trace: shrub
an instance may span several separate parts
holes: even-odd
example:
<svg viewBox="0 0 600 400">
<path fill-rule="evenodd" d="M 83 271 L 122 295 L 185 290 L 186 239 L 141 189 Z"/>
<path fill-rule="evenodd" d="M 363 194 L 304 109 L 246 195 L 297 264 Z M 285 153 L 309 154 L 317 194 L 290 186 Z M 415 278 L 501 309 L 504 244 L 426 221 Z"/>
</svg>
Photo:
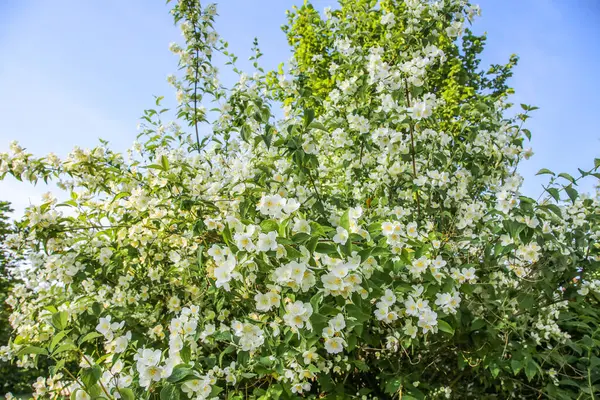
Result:
<svg viewBox="0 0 600 400">
<path fill-rule="evenodd" d="M 8 294 L 15 282 L 10 273 L 16 262 L 4 244 L 7 238 L 13 231 L 12 227 L 9 221 L 9 215 L 12 211 L 8 202 L 0 202 L 0 347 L 9 345 L 11 333 L 9 318 L 11 311 L 10 307 L 6 303 Z M 19 368 L 7 359 L 0 357 L 0 393 L 13 392 L 18 393 L 31 391 L 31 386 L 37 378 L 47 372 L 44 368 L 44 364 L 43 360 L 39 369 L 27 368 Z"/>
<path fill-rule="evenodd" d="M 54 155 L 36 158 L 14 143 L 10 153 L 1 156 L 0 171 L 28 181 L 56 180 L 71 196 L 60 201 L 49 195 L 41 205 L 29 208 L 11 245 L 30 259 L 21 284 L 15 286 L 8 301 L 16 310 L 11 319 L 16 335 L 7 356 L 49 359 L 50 375 L 35 384 L 36 397 L 155 399 L 388 398 L 593 398 L 598 392 L 598 199 L 576 192 L 576 183 L 584 176 L 598 177 L 599 160 L 579 177 L 542 170 L 552 176 L 541 202 L 521 195 L 517 164 L 532 153 L 523 146 L 530 133 L 522 125 L 536 107 L 521 105 L 523 112 L 510 117 L 508 77 L 517 58 L 483 73 L 477 60 L 484 41 L 465 29 L 479 10 L 463 1 L 341 1 L 341 8 L 321 16 L 306 6 L 291 14 L 287 30 L 297 57 L 288 74 L 264 71 L 260 66 L 260 50 L 255 46 L 254 72 L 227 89 L 220 84 L 211 57 L 218 52 L 236 61 L 212 27 L 216 9 L 193 0 L 179 0 L 171 12 L 186 38 L 185 46 L 173 45 L 182 74 L 168 78 L 177 91 L 177 122 L 163 122 L 166 111 L 157 97 L 157 109 L 147 110 L 138 143 L 125 155 L 112 151 L 105 142 L 91 150 L 76 149 L 63 161 Z M 200 138 L 199 124 L 210 124 L 212 133 Z M 274 117 L 282 100 L 284 117 Z M 210 112 L 201 105 L 217 104 Z"/>
</svg>

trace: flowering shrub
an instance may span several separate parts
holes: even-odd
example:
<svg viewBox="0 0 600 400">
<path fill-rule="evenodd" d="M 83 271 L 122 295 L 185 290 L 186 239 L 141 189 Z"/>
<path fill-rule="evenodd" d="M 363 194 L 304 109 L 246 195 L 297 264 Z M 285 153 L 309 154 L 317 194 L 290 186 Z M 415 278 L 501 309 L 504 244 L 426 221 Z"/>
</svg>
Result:
<svg viewBox="0 0 600 400">
<path fill-rule="evenodd" d="M 223 88 L 211 59 L 216 52 L 236 61 L 212 27 L 216 9 L 211 5 L 202 8 L 197 0 L 179 0 L 172 12 L 187 42 L 171 48 L 179 57 L 180 75 L 168 77 L 177 91 L 177 122 L 164 122 L 165 109 L 145 111 L 140 139 L 126 155 L 114 152 L 104 143 L 91 150 L 76 149 L 64 160 L 52 155 L 38 159 L 14 143 L 9 154 L 1 154 L 0 172 L 26 181 L 53 180 L 71 196 L 61 201 L 48 194 L 43 203 L 29 208 L 10 244 L 30 262 L 21 268 L 24 283 L 16 286 L 9 297 L 15 338 L 2 354 L 24 365 L 50 359 L 50 375 L 34 384 L 35 398 L 113 399 L 374 398 L 592 398 L 598 393 L 599 367 L 598 199 L 576 192 L 577 177 L 541 170 L 552 176 L 541 202 L 521 195 L 517 164 L 532 153 L 523 146 L 530 133 L 521 125 L 536 108 L 522 104 L 523 113 L 507 117 L 510 69 L 516 60 L 481 73 L 477 57 L 484 42 L 465 28 L 480 11 L 464 1 L 342 1 L 340 10 L 326 10 L 323 18 L 308 5 L 291 13 L 287 31 L 296 56 L 288 73 L 263 71 L 257 45 L 252 76 L 242 73 L 234 88 Z M 598 177 L 599 160 L 581 176 Z M 201 138 L 198 125 L 211 124 L 211 133 Z M 279 120 L 273 116 L 282 101 L 284 114 Z M 201 105 L 216 104 L 210 111 Z"/>
<path fill-rule="evenodd" d="M 5 302 L 12 286 L 16 283 L 9 274 L 9 270 L 19 261 L 14 259 L 4 244 L 6 238 L 12 231 L 12 227 L 9 221 L 9 214 L 13 211 L 10 207 L 10 203 L 0 201 L 0 348 L 8 344 L 11 334 L 11 328 L 8 321 L 11 313 L 11 309 Z M 0 357 L 0 393 L 11 391 L 19 393 L 29 391 L 31 384 L 35 381 L 38 376 L 42 375 L 46 372 L 44 359 L 41 361 L 36 369 L 15 368 L 8 359 L 4 357 Z"/>
</svg>

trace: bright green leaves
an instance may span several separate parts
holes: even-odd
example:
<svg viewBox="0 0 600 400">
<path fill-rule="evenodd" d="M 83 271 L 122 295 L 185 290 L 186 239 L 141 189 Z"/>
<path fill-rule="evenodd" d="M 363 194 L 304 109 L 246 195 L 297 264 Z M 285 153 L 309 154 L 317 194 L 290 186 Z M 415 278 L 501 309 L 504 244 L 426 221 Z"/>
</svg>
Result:
<svg viewBox="0 0 600 400">
<path fill-rule="evenodd" d="M 160 158 L 160 162 L 162 167 L 164 171 L 168 171 L 169 169 L 169 162 L 167 156 L 163 155 Z"/>
<path fill-rule="evenodd" d="M 86 388 L 90 388 L 96 384 L 100 379 L 102 372 L 101 368 L 97 365 L 93 365 L 93 366 L 86 368 L 81 371 L 80 378 L 81 382 L 85 385 Z"/>
<path fill-rule="evenodd" d="M 123 400 L 134 400 L 136 399 L 135 394 L 132 389 L 128 388 L 120 388 L 119 387 L 118 392 Z"/>
<path fill-rule="evenodd" d="M 563 173 L 558 174 L 558 176 L 563 178 L 570 182 L 570 183 L 575 184 L 576 180 L 570 174 L 566 173 L 563 172 Z"/>
<path fill-rule="evenodd" d="M 27 346 L 20 350 L 19 349 L 18 355 L 23 355 L 36 354 L 47 355 L 48 351 L 46 349 L 36 346 Z"/>
<path fill-rule="evenodd" d="M 179 389 L 175 385 L 168 383 L 166 383 L 163 387 L 160 392 L 160 400 L 179 400 L 180 398 L 180 393 Z"/>
<path fill-rule="evenodd" d="M 534 360 L 530 359 L 526 361 L 525 368 L 524 368 L 528 381 L 530 381 L 535 377 L 538 372 L 540 372 L 540 367 Z"/>
<path fill-rule="evenodd" d="M 171 374 L 167 379 L 167 381 L 171 383 L 178 382 L 184 379 L 189 376 L 194 374 L 193 369 L 185 364 L 181 364 L 174 367 L 173 370 Z"/>
<path fill-rule="evenodd" d="M 329 243 L 320 242 L 316 244 L 315 251 L 318 253 L 327 254 L 329 255 L 338 254 L 338 251 L 336 245 Z"/>
<path fill-rule="evenodd" d="M 525 111 L 533 111 L 539 109 L 539 107 L 526 105 L 527 104 L 520 104 L 521 108 Z"/>
<path fill-rule="evenodd" d="M 349 231 L 350 227 L 349 214 L 349 210 L 346 210 L 340 219 L 340 226 Z"/>
<path fill-rule="evenodd" d="M 548 169 L 544 168 L 542 168 L 535 174 L 537 175 L 541 175 L 548 174 L 554 176 L 555 176 L 555 173 Z"/>
<path fill-rule="evenodd" d="M 448 334 L 451 336 L 453 336 L 455 331 L 453 327 L 447 322 L 441 319 L 438 319 L 437 324 L 438 322 L 438 328 L 439 330 Z"/>
<path fill-rule="evenodd" d="M 279 227 L 279 224 L 274 220 L 265 220 L 260 223 L 261 230 L 266 233 L 274 231 L 278 231 Z"/>
<path fill-rule="evenodd" d="M 308 128 L 313 121 L 315 117 L 315 111 L 312 109 L 305 109 L 303 119 L 305 129 L 306 128 Z"/>
<path fill-rule="evenodd" d="M 50 352 L 53 352 L 56 347 L 63 339 L 69 332 L 70 331 L 61 331 L 54 335 L 54 337 L 53 337 L 49 347 Z"/>
<path fill-rule="evenodd" d="M 62 312 L 57 312 L 53 314 L 52 319 L 52 323 L 54 327 L 58 330 L 63 330 L 67 327 L 68 321 L 68 313 L 65 311 L 60 311 Z"/>
</svg>

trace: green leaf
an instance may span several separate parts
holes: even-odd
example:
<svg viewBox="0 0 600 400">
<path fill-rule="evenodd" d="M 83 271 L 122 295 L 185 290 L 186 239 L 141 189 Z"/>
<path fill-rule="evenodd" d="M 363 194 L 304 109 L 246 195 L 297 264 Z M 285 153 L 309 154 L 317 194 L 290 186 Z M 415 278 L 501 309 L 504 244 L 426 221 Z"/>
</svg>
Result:
<svg viewBox="0 0 600 400">
<path fill-rule="evenodd" d="M 95 316 L 100 316 L 102 312 L 103 308 L 103 306 L 98 302 L 94 302 L 91 307 L 92 311 Z"/>
<path fill-rule="evenodd" d="M 313 309 L 314 314 L 315 313 L 319 311 L 319 308 L 321 303 L 323 299 L 323 294 L 322 292 L 318 292 L 310 299 L 310 303 Z"/>
<path fill-rule="evenodd" d="M 357 342 L 357 336 L 352 334 L 347 337 L 347 346 L 346 350 L 349 351 L 355 350 Z"/>
<path fill-rule="evenodd" d="M 290 260 L 299 259 L 303 257 L 303 254 L 299 251 L 297 250 L 293 247 L 289 245 L 285 245 L 286 253 L 286 258 L 288 258 Z"/>
<path fill-rule="evenodd" d="M 557 202 L 560 201 L 560 197 L 559 190 L 556 188 L 545 188 L 545 189 Z"/>
<path fill-rule="evenodd" d="M 162 168 L 165 170 L 163 171 L 168 171 L 169 167 L 169 164 L 168 159 L 166 155 L 162 155 L 160 160 Z"/>
<path fill-rule="evenodd" d="M 529 360 L 526 365 L 525 368 L 525 373 L 529 382 L 530 381 L 535 377 L 539 367 L 537 363 L 533 360 Z"/>
<path fill-rule="evenodd" d="M 273 220 L 265 220 L 260 223 L 261 230 L 265 233 L 267 233 L 273 231 L 277 231 L 279 226 L 277 222 Z"/>
<path fill-rule="evenodd" d="M 209 398 L 213 398 L 216 397 L 219 393 L 223 392 L 224 389 L 218 386 L 214 385 L 211 388 L 211 392 Z"/>
<path fill-rule="evenodd" d="M 167 379 L 167 381 L 172 383 L 177 382 L 183 379 L 188 376 L 193 374 L 193 370 L 188 366 L 183 364 L 184 365 L 179 365 L 175 366 L 171 374 Z"/>
<path fill-rule="evenodd" d="M 310 235 L 306 233 L 301 232 L 292 236 L 292 238 L 291 238 L 294 243 L 303 243 L 311 239 L 311 237 Z"/>
<path fill-rule="evenodd" d="M 304 112 L 304 127 L 309 127 L 309 126 L 313 121 L 315 117 L 315 113 L 313 109 L 305 109 Z"/>
<path fill-rule="evenodd" d="M 317 121 L 312 121 L 308 126 L 309 129 L 318 129 L 327 132 L 327 130 L 325 126 L 321 123 Z"/>
<path fill-rule="evenodd" d="M 222 365 L 222 361 L 224 356 L 235 351 L 236 349 L 237 348 L 233 345 L 230 345 L 222 351 L 219 357 L 219 365 Z"/>
<path fill-rule="evenodd" d="M 128 388 L 122 388 L 118 390 L 118 393 L 120 393 L 121 397 L 122 400 L 135 400 L 135 395 L 132 389 Z"/>
<path fill-rule="evenodd" d="M 325 254 L 337 254 L 338 252 L 337 248 L 335 245 L 328 243 L 318 243 L 315 248 L 315 252 Z"/>
<path fill-rule="evenodd" d="M 503 220 L 503 225 L 505 229 L 510 235 L 513 238 L 517 238 L 519 234 L 523 229 L 524 225 L 518 222 L 509 220 Z"/>
<path fill-rule="evenodd" d="M 54 375 L 60 372 L 64 367 L 65 363 L 65 359 L 59 359 L 61 360 L 57 361 L 55 365 L 51 367 L 51 375 Z"/>
<path fill-rule="evenodd" d="M 478 319 L 474 319 L 471 324 L 471 331 L 474 331 L 479 330 L 485 326 L 485 322 L 483 319 L 477 318 Z"/>
<path fill-rule="evenodd" d="M 203 265 L 203 256 L 204 246 L 202 245 L 198 247 L 197 252 L 197 262 L 198 268 L 202 269 Z"/>
<path fill-rule="evenodd" d="M 500 369 L 498 365 L 496 363 L 492 363 L 489 367 L 489 369 L 493 377 L 496 378 L 498 375 L 500 371 Z"/>
<path fill-rule="evenodd" d="M 52 322 L 53 326 L 59 330 L 63 330 L 66 328 L 68 321 L 68 314 L 65 310 L 60 312 L 54 313 L 52 317 Z"/>
<path fill-rule="evenodd" d="M 564 173 L 560 173 L 558 176 L 563 178 L 571 182 L 571 183 L 575 183 L 575 180 L 570 174 L 566 173 L 562 172 Z"/>
<path fill-rule="evenodd" d="M 570 185 L 564 188 L 567 194 L 573 203 L 574 202 L 575 202 L 578 196 L 578 191 L 575 189 Z"/>
<path fill-rule="evenodd" d="M 87 334 L 80 339 L 79 338 L 79 343 L 80 345 L 87 342 L 103 336 L 103 335 L 98 332 L 91 332 Z"/>
<path fill-rule="evenodd" d="M 315 332 L 320 332 L 327 326 L 329 319 L 329 318 L 319 313 L 316 313 L 316 312 L 311 315 L 310 320 L 313 328 Z"/>
<path fill-rule="evenodd" d="M 222 235 L 223 239 L 228 246 L 233 243 L 233 240 L 231 232 L 228 225 L 226 225 L 222 232 Z"/>
<path fill-rule="evenodd" d="M 61 331 L 54 336 L 49 347 L 50 352 L 52 352 L 56 346 L 69 332 L 70 331 Z"/>
<path fill-rule="evenodd" d="M 340 220 L 340 226 L 349 231 L 349 210 L 346 210 L 346 211 L 342 216 Z"/>
<path fill-rule="evenodd" d="M 512 359 L 510 364 L 513 371 L 514 375 L 516 375 L 521 371 L 522 367 L 522 365 L 520 361 L 513 359 Z"/>
<path fill-rule="evenodd" d="M 521 308 L 521 309 L 526 310 L 530 309 L 534 306 L 535 301 L 534 297 L 530 294 L 523 294 L 522 296 L 518 298 L 519 304 Z"/>
<path fill-rule="evenodd" d="M 385 392 L 389 394 L 394 394 L 398 391 L 402 384 L 402 382 L 400 378 L 394 378 L 388 380 L 385 386 Z"/>
<path fill-rule="evenodd" d="M 549 174 L 553 176 L 555 176 L 555 173 L 548 169 L 544 168 L 542 168 L 535 174 L 538 175 Z"/>
<path fill-rule="evenodd" d="M 100 378 L 102 374 L 102 369 L 97 365 L 91 366 L 93 367 L 83 369 L 81 372 L 81 380 L 84 384 L 86 388 L 89 388 L 96 384 Z"/>
<path fill-rule="evenodd" d="M 365 361 L 356 359 L 358 360 L 356 360 L 353 361 L 354 365 L 361 371 L 364 372 L 368 371 L 370 369 L 368 365 Z M 368 388 L 364 388 L 360 391 L 369 390 Z"/>
<path fill-rule="evenodd" d="M 163 387 L 160 393 L 160 399 L 163 400 L 178 400 L 180 399 L 180 395 L 179 391 L 177 387 L 169 383 L 166 383 Z"/>
<path fill-rule="evenodd" d="M 455 330 L 454 329 L 450 324 L 443 320 L 440 319 L 436 322 L 438 322 L 438 329 L 443 332 L 450 334 L 451 336 L 454 335 Z"/>
<path fill-rule="evenodd" d="M 116 195 L 112 201 L 113 203 L 117 201 L 122 198 L 127 197 L 131 195 L 129 192 L 120 192 L 120 193 Z"/>
<path fill-rule="evenodd" d="M 149 164 L 151 165 L 144 166 L 141 168 L 153 169 L 164 170 L 164 167 L 162 165 L 154 164 Z"/>
<path fill-rule="evenodd" d="M 560 207 L 555 204 L 543 204 L 545 205 L 540 205 L 539 208 L 542 209 L 551 211 L 559 217 L 562 217 L 562 212 L 560 208 Z"/>
<path fill-rule="evenodd" d="M 79 349 L 77 347 L 77 346 L 72 343 L 67 343 L 58 347 L 52 354 L 54 356 L 55 356 L 63 352 L 75 350 Z"/>
<path fill-rule="evenodd" d="M 40 347 L 34 346 L 28 346 L 18 351 L 17 354 L 19 356 L 27 354 L 38 354 L 47 355 L 48 353 L 49 352 L 45 349 Z"/>
<path fill-rule="evenodd" d="M 349 317 L 355 318 L 358 322 L 364 322 L 370 319 L 370 314 L 366 314 L 361 308 L 354 304 L 350 304 L 345 307 Z"/>
</svg>

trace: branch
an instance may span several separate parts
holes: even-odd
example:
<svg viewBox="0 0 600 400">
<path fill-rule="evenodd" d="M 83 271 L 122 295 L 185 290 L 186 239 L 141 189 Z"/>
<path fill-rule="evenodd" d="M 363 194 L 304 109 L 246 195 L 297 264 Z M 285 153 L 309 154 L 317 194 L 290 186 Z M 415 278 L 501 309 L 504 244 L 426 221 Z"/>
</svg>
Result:
<svg viewBox="0 0 600 400">
<path fill-rule="evenodd" d="M 414 137 L 413 124 L 409 124 L 410 129 L 411 145 L 411 152 L 413 172 L 414 179 L 418 178 L 417 177 L 416 164 L 416 157 L 414 141 Z M 421 214 L 420 205 L 420 198 L 419 191 L 417 188 L 416 192 L 416 196 L 417 208 L 419 219 Z M 409 107 L 411 107 L 407 81 L 405 79 L 405 89 L 407 105 Z"/>
</svg>

